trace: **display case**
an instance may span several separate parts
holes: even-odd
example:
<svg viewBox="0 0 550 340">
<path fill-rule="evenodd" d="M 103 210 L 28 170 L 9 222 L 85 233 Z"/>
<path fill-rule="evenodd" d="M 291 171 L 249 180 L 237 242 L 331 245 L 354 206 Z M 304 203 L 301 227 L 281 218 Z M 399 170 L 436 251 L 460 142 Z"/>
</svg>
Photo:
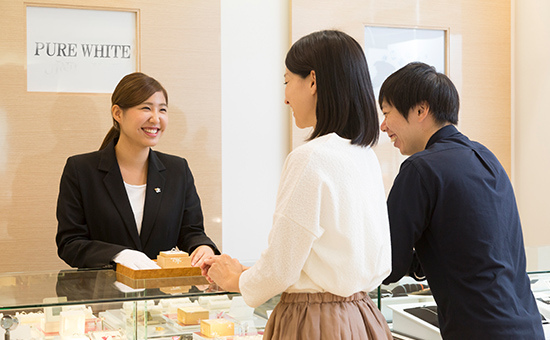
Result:
<svg viewBox="0 0 550 340">
<path fill-rule="evenodd" d="M 550 319 L 550 271 L 540 271 L 538 272 L 533 272 L 529 273 L 530 278 L 531 282 L 531 287 L 543 320 L 543 326 L 548 334 L 547 338 L 550 338 L 550 331 L 549 327 Z"/>
<path fill-rule="evenodd" d="M 121 282 L 114 270 L 110 269 L 95 270 L 70 270 L 55 272 L 9 273 L 0 274 L 0 339 L 100 339 L 104 340 L 127 339 L 236 339 L 260 339 L 269 314 L 277 302 L 275 297 L 256 310 L 247 306 L 240 295 L 223 291 L 200 276 L 176 277 L 160 280 L 152 278 Z M 231 326 L 231 336 L 225 336 L 223 332 L 216 333 L 217 328 Z M 209 327 L 206 334 L 201 333 L 201 328 Z"/>
<path fill-rule="evenodd" d="M 438 325 L 437 312 L 437 307 L 430 290 L 427 281 L 417 281 L 409 277 L 404 277 L 399 282 L 389 285 L 382 285 L 373 299 L 377 303 L 390 327 L 395 339 L 401 339 L 442 340 Z M 550 339 L 550 289 L 550 271 L 528 272 L 531 284 L 531 289 L 536 300 L 541 316 L 541 320 L 546 339 Z"/>
<path fill-rule="evenodd" d="M 254 309 L 247 306 L 239 294 L 225 292 L 199 276 L 139 279 L 129 281 L 118 276 L 114 269 L 96 270 L 70 270 L 55 272 L 9 273 L 0 274 L 0 338 L 15 340 L 44 339 L 100 339 L 104 340 L 135 339 L 203 340 L 210 339 L 239 340 L 260 340 L 269 315 L 278 302 L 279 296 Z M 395 339 L 404 340 L 414 339 L 433 340 L 441 339 L 437 322 L 437 308 L 426 281 L 421 282 L 405 277 L 397 283 L 382 286 L 369 294 L 378 305 L 390 326 Z M 550 340 L 550 324 L 545 320 L 550 320 L 550 272 L 529 272 L 532 290 L 540 311 L 546 338 Z M 218 324 L 231 325 L 232 336 L 219 336 L 214 333 L 206 334 L 201 333 L 202 320 L 220 320 L 205 322 L 211 328 L 222 327 Z"/>
</svg>

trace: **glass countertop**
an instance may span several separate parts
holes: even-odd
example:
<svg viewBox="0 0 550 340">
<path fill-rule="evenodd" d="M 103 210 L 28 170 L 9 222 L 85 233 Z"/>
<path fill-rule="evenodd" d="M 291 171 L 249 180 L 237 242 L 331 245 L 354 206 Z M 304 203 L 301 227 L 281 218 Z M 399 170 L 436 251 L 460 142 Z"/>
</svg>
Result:
<svg viewBox="0 0 550 340">
<path fill-rule="evenodd" d="M 0 274 L 0 311 L 19 309 L 41 308 L 53 306 L 100 303 L 157 299 L 203 295 L 229 294 L 214 284 L 209 284 L 202 276 L 178 277 L 167 280 L 145 279 L 132 281 L 133 285 L 124 284 L 117 279 L 117 273 L 111 269 L 100 269 L 80 270 L 73 269 L 52 272 L 6 273 Z"/>
</svg>

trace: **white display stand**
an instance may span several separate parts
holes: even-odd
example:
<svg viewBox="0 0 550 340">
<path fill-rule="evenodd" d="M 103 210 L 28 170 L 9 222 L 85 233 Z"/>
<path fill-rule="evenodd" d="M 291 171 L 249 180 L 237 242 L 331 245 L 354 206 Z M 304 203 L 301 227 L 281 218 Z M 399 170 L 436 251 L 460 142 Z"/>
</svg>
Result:
<svg viewBox="0 0 550 340">
<path fill-rule="evenodd" d="M 536 293 L 535 296 L 536 300 L 539 311 L 546 319 L 550 321 L 550 304 L 544 302 L 537 299 L 538 297 L 542 298 L 547 301 L 550 300 L 550 296 L 546 294 L 542 296 L 538 296 Z"/>
<path fill-rule="evenodd" d="M 442 340 L 439 329 L 427 322 L 403 310 L 410 308 L 420 307 L 435 306 L 435 303 L 410 303 L 406 304 L 392 305 L 388 306 L 393 312 L 393 331 L 397 333 L 424 340 Z"/>
<path fill-rule="evenodd" d="M 415 303 L 419 304 L 421 303 L 425 304 L 430 303 L 434 303 L 433 296 L 423 295 L 409 295 L 405 296 L 386 298 L 382 298 L 381 311 L 384 317 L 388 323 L 393 322 L 393 310 L 388 307 L 392 305 L 409 304 Z M 373 299 L 374 303 L 378 305 L 377 299 Z"/>
</svg>

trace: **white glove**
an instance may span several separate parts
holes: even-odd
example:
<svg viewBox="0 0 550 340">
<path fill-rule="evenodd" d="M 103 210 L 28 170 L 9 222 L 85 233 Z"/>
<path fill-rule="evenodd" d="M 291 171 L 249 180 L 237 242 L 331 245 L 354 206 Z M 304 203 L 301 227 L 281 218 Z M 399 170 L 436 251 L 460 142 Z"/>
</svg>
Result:
<svg viewBox="0 0 550 340">
<path fill-rule="evenodd" d="M 114 262 L 121 264 L 131 269 L 137 270 L 148 269 L 160 269 L 161 267 L 159 266 L 146 255 L 142 252 L 130 249 L 124 249 L 116 255 L 113 259 Z"/>
</svg>

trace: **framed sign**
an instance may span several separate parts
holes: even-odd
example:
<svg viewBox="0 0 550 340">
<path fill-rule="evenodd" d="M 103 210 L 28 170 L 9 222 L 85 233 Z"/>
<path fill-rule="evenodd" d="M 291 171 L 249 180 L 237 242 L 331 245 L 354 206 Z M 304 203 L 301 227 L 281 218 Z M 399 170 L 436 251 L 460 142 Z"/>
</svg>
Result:
<svg viewBox="0 0 550 340">
<path fill-rule="evenodd" d="M 369 70 L 373 84 L 374 94 L 378 98 L 380 87 L 385 79 L 391 74 L 407 64 L 414 61 L 420 61 L 435 67 L 438 72 L 446 73 L 446 38 L 447 30 L 441 29 L 427 29 L 371 26 L 366 26 L 364 43 L 365 53 L 369 66 Z"/>
<path fill-rule="evenodd" d="M 137 11 L 123 11 L 27 6 L 27 92 L 72 92 L 95 93 L 111 93 L 120 79 L 125 75 L 136 71 L 138 62 Z"/>
</svg>

